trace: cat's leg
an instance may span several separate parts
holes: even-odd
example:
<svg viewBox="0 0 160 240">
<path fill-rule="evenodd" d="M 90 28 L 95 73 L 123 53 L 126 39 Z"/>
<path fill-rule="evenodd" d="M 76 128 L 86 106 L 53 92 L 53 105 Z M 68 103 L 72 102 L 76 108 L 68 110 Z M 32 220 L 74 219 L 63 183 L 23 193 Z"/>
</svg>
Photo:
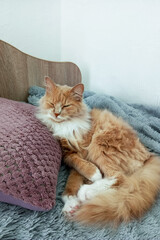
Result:
<svg viewBox="0 0 160 240">
<path fill-rule="evenodd" d="M 104 175 L 104 178 L 111 178 L 116 180 L 114 184 L 114 186 L 118 186 L 124 182 L 126 178 L 124 174 L 119 166 L 115 164 L 111 161 L 105 156 L 101 155 L 101 156 L 97 158 L 95 162 L 96 164 Z"/>
<path fill-rule="evenodd" d="M 85 160 L 78 156 L 78 154 L 74 153 L 73 153 L 69 155 L 64 159 L 66 163 L 66 164 L 75 169 L 82 175 L 89 180 L 93 182 L 102 178 L 102 175 L 99 169 L 92 163 L 86 160 Z"/>
<path fill-rule="evenodd" d="M 125 175 L 124 175 L 119 167 L 109 162 L 105 157 L 102 156 L 96 159 L 96 164 L 104 175 L 104 178 L 96 181 L 92 184 L 91 185 L 85 184 L 81 186 L 79 191 L 78 192 L 78 197 L 81 202 L 83 202 L 96 196 L 103 192 L 107 191 L 112 190 L 114 191 L 114 187 L 116 187 L 123 183 L 125 179 Z"/>
<path fill-rule="evenodd" d="M 67 181 L 63 194 L 62 198 L 64 203 L 64 207 L 63 207 L 62 211 L 67 217 L 71 217 L 74 213 L 79 207 L 80 206 L 80 202 L 77 196 L 78 191 L 83 183 L 84 181 L 84 177 L 77 172 L 76 170 L 72 169 Z"/>
</svg>

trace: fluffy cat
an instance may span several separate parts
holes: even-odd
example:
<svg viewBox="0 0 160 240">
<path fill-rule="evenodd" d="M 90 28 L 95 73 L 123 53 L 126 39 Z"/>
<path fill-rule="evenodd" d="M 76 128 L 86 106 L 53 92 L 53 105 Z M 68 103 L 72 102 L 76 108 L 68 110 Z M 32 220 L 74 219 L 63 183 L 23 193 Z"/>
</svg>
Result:
<svg viewBox="0 0 160 240">
<path fill-rule="evenodd" d="M 39 111 L 36 116 L 52 131 L 54 136 L 60 140 L 63 151 L 64 160 L 72 169 L 67 181 L 66 187 L 63 194 L 64 206 L 63 211 L 67 216 L 71 216 L 75 220 L 87 224 L 99 224 L 104 225 L 108 223 L 118 224 L 123 221 L 127 222 L 132 219 L 141 217 L 151 206 L 154 202 L 160 187 L 160 161 L 159 157 L 149 152 L 139 140 L 133 129 L 125 122 L 108 111 L 95 109 L 89 110 L 82 100 L 82 96 L 84 89 L 83 84 L 79 84 L 74 87 L 56 85 L 49 77 L 45 77 L 46 89 L 45 96 L 41 97 Z"/>
</svg>

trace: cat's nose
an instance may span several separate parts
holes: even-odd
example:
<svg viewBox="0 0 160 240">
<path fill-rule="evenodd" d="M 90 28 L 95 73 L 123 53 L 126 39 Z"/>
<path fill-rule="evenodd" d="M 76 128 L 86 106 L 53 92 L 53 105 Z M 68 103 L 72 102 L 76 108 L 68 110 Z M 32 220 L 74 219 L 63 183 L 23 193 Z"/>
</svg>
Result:
<svg viewBox="0 0 160 240">
<path fill-rule="evenodd" d="M 55 113 L 56 118 L 61 114 L 59 113 Z"/>
</svg>

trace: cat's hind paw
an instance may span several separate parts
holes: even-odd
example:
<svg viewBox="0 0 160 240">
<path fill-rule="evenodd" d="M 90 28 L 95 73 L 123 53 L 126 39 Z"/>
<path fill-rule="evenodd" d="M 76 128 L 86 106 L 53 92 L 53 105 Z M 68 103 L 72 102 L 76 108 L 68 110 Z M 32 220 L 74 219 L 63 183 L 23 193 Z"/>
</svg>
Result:
<svg viewBox="0 0 160 240">
<path fill-rule="evenodd" d="M 65 204 L 62 210 L 62 212 L 65 216 L 65 217 L 69 218 L 73 218 L 72 217 L 77 210 L 78 210 L 80 206 L 80 202 L 78 198 L 75 196 L 64 196 L 62 197 Z"/>
</svg>

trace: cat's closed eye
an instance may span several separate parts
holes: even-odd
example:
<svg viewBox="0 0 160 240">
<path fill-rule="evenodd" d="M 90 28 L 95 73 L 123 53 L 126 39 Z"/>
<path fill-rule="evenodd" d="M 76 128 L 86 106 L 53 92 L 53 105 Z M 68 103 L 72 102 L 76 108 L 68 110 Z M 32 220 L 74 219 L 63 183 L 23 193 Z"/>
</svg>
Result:
<svg viewBox="0 0 160 240">
<path fill-rule="evenodd" d="M 62 109 L 65 108 L 70 107 L 72 105 L 70 104 L 66 105 L 65 104 L 62 108 Z"/>
<path fill-rule="evenodd" d="M 55 103 L 49 102 L 47 103 L 53 107 L 55 107 L 54 104 Z"/>
</svg>

